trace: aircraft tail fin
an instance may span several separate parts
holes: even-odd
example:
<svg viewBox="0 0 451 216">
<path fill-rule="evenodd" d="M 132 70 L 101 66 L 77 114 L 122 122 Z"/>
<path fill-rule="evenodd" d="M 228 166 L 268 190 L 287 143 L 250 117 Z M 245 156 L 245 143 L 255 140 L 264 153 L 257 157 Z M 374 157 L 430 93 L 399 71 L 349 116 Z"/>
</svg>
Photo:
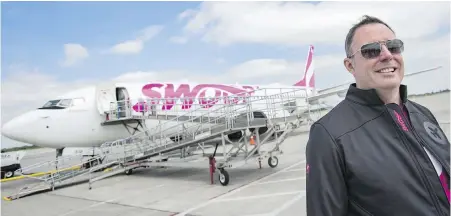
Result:
<svg viewBox="0 0 451 216">
<path fill-rule="evenodd" d="M 293 85 L 296 86 L 300 86 L 304 87 L 315 88 L 315 76 L 313 56 L 314 52 L 314 46 L 312 45 L 310 45 L 306 61 L 306 64 L 304 72 L 303 79 Z"/>
</svg>

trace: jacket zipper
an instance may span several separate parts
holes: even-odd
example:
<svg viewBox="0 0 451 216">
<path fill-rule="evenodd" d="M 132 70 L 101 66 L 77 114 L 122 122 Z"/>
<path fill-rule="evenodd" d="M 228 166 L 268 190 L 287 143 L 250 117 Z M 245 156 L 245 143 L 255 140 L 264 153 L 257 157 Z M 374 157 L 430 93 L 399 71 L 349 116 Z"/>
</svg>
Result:
<svg viewBox="0 0 451 216">
<path fill-rule="evenodd" d="M 418 160 L 416 155 L 414 154 L 412 150 L 408 144 L 406 144 L 407 140 L 406 136 L 403 132 L 402 134 L 401 132 L 402 142 L 407 149 L 414 160 L 417 168 L 419 171 L 421 175 L 423 181 L 425 182 L 428 192 L 432 199 L 434 203 L 436 210 L 442 214 L 443 214 L 442 210 L 439 207 L 438 199 L 432 192 L 432 187 L 430 182 L 427 178 L 423 168 L 420 164 Z M 399 125 L 393 118 L 391 114 L 390 115 L 390 110 L 387 106 L 385 107 L 392 121 L 397 129 L 400 130 Z"/>
<path fill-rule="evenodd" d="M 419 139 L 420 142 L 423 146 L 424 147 L 428 149 L 431 154 L 433 154 L 434 157 L 439 161 L 441 166 L 443 166 L 448 175 L 450 175 L 448 171 L 449 170 L 449 166 L 445 164 L 439 156 L 438 158 L 438 156 L 435 152 L 431 150 L 429 146 L 425 144 L 424 140 L 420 137 L 414 128 L 412 126 L 412 131 L 413 131 L 417 139 Z"/>
<path fill-rule="evenodd" d="M 448 170 L 450 170 L 450 166 L 449 168 L 448 164 L 444 163 L 440 157 L 433 151 L 429 148 L 429 146 L 425 144 L 424 139 L 420 137 L 418 133 L 417 133 L 415 129 L 410 122 L 409 117 L 404 114 L 404 112 L 402 112 L 404 117 L 409 121 L 407 121 L 409 129 L 411 129 L 411 132 L 412 130 L 415 137 L 416 137 L 417 141 L 419 141 L 421 145 L 429 150 L 430 154 L 431 152 L 435 158 L 440 162 L 441 166 L 442 166 L 445 168 L 448 175 L 448 176 L 451 175 Z M 402 107 L 401 108 L 402 110 Z"/>
<path fill-rule="evenodd" d="M 427 146 L 421 137 L 420 137 L 414 128 L 411 124 L 408 124 L 409 130 L 410 128 L 418 142 L 422 145 L 422 147 L 427 149 L 440 163 L 440 165 L 444 168 L 442 169 L 446 169 L 446 168 L 443 164 L 441 158 L 436 155 L 434 151 L 430 149 L 428 145 Z M 440 176 L 436 175 L 437 180 L 440 182 L 441 182 L 439 177 Z M 425 153 L 427 157 L 428 159 L 429 157 L 425 151 L 424 155 Z M 447 171 L 447 170 L 444 171 L 450 176 L 449 175 Z M 443 192 L 445 193 L 444 190 Z M 432 161 L 431 162 L 432 164 Z M 435 171 L 435 168 L 434 169 Z"/>
</svg>

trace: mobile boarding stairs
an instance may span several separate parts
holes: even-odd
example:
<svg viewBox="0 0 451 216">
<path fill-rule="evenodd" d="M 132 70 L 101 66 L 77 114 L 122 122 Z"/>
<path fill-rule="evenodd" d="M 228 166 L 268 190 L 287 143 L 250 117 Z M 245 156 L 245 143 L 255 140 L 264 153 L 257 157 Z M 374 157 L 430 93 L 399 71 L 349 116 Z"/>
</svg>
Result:
<svg viewBox="0 0 451 216">
<path fill-rule="evenodd" d="M 224 186 L 228 184 L 230 177 L 226 169 L 240 167 L 251 161 L 258 161 L 261 169 L 261 161 L 267 158 L 269 166 L 275 168 L 278 164 L 277 156 L 283 153 L 280 148 L 288 133 L 305 122 L 310 125 L 308 117 L 298 113 L 308 113 L 309 108 L 305 90 L 288 88 L 284 89 L 260 89 L 240 95 L 212 98 L 217 101 L 221 100 L 225 103 L 219 103 L 208 109 L 204 108 L 205 104 L 200 103 L 195 107 L 181 115 L 168 111 L 155 112 L 155 110 L 149 109 L 139 116 L 131 115 L 131 103 L 115 102 L 108 119 L 102 123 L 106 128 L 109 124 L 119 123 L 133 119 L 146 121 L 150 119 L 159 120 L 159 124 L 155 127 L 133 135 L 127 138 L 105 143 L 100 146 L 100 153 L 90 159 L 90 166 L 86 166 L 86 161 L 71 166 L 57 165 L 62 168 L 41 177 L 27 177 L 39 180 L 38 182 L 21 188 L 14 194 L 4 198 L 8 200 L 12 200 L 39 192 L 53 190 L 58 186 L 64 186 L 77 180 L 88 181 L 90 190 L 94 182 L 122 173 L 131 174 L 133 169 L 144 167 L 168 167 L 172 166 L 183 167 L 206 167 L 208 163 L 212 185 L 215 171 L 219 170 L 219 182 Z M 211 154 L 205 154 L 205 146 L 207 142 L 215 151 Z M 238 135 L 235 140 L 231 141 L 231 135 Z M 222 153 L 217 152 L 220 144 L 222 145 Z M 255 138 L 255 144 L 249 142 L 250 138 Z M 24 171 L 40 165 L 34 165 L 21 171 Z M 58 164 L 58 160 L 46 163 Z M 263 145 L 267 150 L 263 150 Z"/>
</svg>

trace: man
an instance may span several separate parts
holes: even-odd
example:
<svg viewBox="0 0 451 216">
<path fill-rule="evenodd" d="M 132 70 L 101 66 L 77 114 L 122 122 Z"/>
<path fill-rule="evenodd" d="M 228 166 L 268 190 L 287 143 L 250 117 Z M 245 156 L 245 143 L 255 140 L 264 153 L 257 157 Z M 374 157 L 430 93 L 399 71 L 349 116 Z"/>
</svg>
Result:
<svg viewBox="0 0 451 216">
<path fill-rule="evenodd" d="M 355 77 L 355 83 L 350 85 L 345 99 L 311 127 L 309 140 L 306 148 L 307 168 L 307 215 L 312 216 L 387 216 L 391 215 L 402 216 L 446 216 L 450 214 L 449 196 L 450 144 L 432 113 L 425 107 L 407 99 L 407 87 L 401 84 L 404 74 L 404 64 L 402 54 L 404 48 L 403 43 L 386 23 L 374 17 L 364 16 L 363 20 L 350 29 L 345 44 L 347 56 L 344 61 L 345 68 Z"/>
</svg>

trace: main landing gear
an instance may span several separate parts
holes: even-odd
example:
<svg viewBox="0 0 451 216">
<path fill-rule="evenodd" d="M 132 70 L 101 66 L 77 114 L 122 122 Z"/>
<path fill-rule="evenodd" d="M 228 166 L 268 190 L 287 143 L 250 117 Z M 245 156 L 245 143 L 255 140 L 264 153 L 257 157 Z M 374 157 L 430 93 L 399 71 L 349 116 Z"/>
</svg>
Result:
<svg viewBox="0 0 451 216">
<path fill-rule="evenodd" d="M 209 162 L 210 174 L 211 184 L 214 184 L 214 174 L 216 170 L 217 169 L 219 170 L 219 176 L 218 176 L 220 184 L 224 186 L 226 186 L 228 185 L 230 180 L 230 176 L 228 172 L 226 171 L 224 167 L 219 168 L 216 168 L 216 161 L 215 156 L 218 145 L 217 143 L 214 153 L 212 154 L 214 155 L 209 156 Z M 278 158 L 276 156 L 272 156 L 268 158 L 268 165 L 272 168 L 274 168 L 278 166 L 278 162 L 279 162 Z M 261 161 L 259 161 L 260 163 L 260 169 L 261 167 Z"/>
<path fill-rule="evenodd" d="M 230 178 L 228 172 L 223 168 L 218 168 L 219 172 L 219 182 L 224 186 L 228 185 Z M 216 161 L 214 157 L 215 156 L 215 152 L 213 155 L 209 156 L 210 174 L 211 184 L 214 184 L 214 174 L 216 170 Z M 216 150 L 215 151 L 216 153 Z"/>
<path fill-rule="evenodd" d="M 211 184 L 214 184 L 214 174 L 217 168 L 216 167 L 216 161 L 215 157 L 217 149 L 219 145 L 220 144 L 216 144 L 216 146 L 213 155 L 211 155 L 209 156 L 209 160 L 210 176 Z M 219 182 L 224 186 L 228 185 L 230 178 L 228 172 L 223 168 L 218 168 L 219 172 Z"/>
</svg>

